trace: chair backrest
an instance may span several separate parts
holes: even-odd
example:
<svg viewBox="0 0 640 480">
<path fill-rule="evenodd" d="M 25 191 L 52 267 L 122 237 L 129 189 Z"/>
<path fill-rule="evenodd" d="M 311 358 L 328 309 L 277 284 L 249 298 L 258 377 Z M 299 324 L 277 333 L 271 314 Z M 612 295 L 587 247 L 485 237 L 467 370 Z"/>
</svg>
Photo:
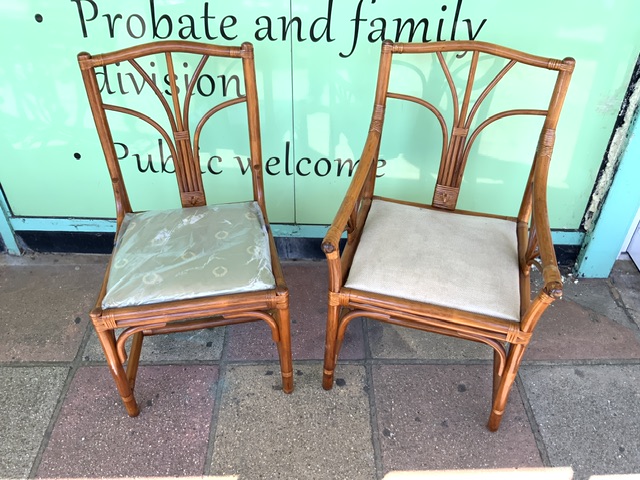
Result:
<svg viewBox="0 0 640 480">
<path fill-rule="evenodd" d="M 371 130 L 382 131 L 386 103 L 389 98 L 413 102 L 426 108 L 434 114 L 441 128 L 443 146 L 432 201 L 434 207 L 451 210 L 456 208 L 461 185 L 471 147 L 479 134 L 489 125 L 503 118 L 518 115 L 536 115 L 544 117 L 525 197 L 532 197 L 530 188 L 534 176 L 541 190 L 546 191 L 546 179 L 549 161 L 554 144 L 556 127 L 575 62 L 572 58 L 557 60 L 539 57 L 489 43 L 473 41 L 454 41 L 414 44 L 385 41 L 382 47 Z M 518 63 L 540 68 L 557 71 L 555 86 L 551 89 L 548 107 L 544 109 L 527 109 L 517 108 L 494 113 L 487 118 L 474 124 L 477 114 L 483 103 L 509 71 Z M 434 54 L 446 80 L 445 90 L 449 90 L 453 117 L 448 124 L 446 116 L 436 105 L 416 96 L 389 91 L 389 85 L 392 57 L 397 54 Z M 482 83 L 484 87 L 476 97 L 475 102 L 471 102 L 473 92 L 477 82 L 476 74 L 481 54 L 504 58 L 504 65 L 490 81 L 483 73 Z M 451 69 L 443 54 L 457 51 L 457 58 L 471 54 L 466 81 L 455 84 Z M 530 201 L 525 198 L 523 214 L 529 212 Z"/>
<path fill-rule="evenodd" d="M 213 115 L 230 106 L 242 103 L 246 104 L 248 120 L 248 135 L 253 197 L 259 204 L 266 219 L 262 170 L 260 126 L 253 49 L 251 43 L 244 43 L 239 47 L 214 45 L 183 41 L 161 41 L 137 46 L 95 56 L 84 52 L 77 55 L 92 112 L 111 177 L 116 201 L 118 228 L 125 214 L 132 211 L 106 112 L 112 111 L 133 116 L 153 127 L 167 145 L 173 162 L 182 207 L 206 205 L 206 200 L 199 155 L 200 142 L 203 128 Z M 194 120 L 191 107 L 197 91 L 202 90 L 202 79 L 212 82 L 212 77 L 203 73 L 205 66 L 211 57 L 235 59 L 242 63 L 242 71 L 244 94 L 238 88 L 236 96 L 222 101 L 198 97 L 198 102 L 209 101 L 204 113 Z M 166 116 L 161 122 L 139 109 L 124 105 L 114 105 L 108 102 L 104 91 L 110 89 L 103 79 L 107 74 L 106 67 L 122 68 L 121 63 L 127 62 L 139 75 L 134 88 L 154 93 L 153 98 L 145 97 L 145 102 L 157 101 Z M 196 58 L 195 62 L 184 62 L 183 66 L 196 65 L 192 73 L 185 74 L 177 69 L 178 56 L 187 54 Z M 117 74 L 122 93 L 122 74 Z M 143 57 L 151 57 L 153 61 L 139 61 Z M 100 87 L 98 77 L 100 73 L 102 81 Z"/>
</svg>

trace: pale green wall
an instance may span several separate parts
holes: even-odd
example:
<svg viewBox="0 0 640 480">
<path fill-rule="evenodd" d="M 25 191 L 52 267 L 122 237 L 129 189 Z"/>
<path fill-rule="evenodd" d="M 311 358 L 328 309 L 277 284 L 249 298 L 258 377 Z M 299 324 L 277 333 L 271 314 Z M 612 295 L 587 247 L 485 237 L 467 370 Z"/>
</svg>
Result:
<svg viewBox="0 0 640 480">
<path fill-rule="evenodd" d="M 153 40 L 151 4 L 161 37 L 166 34 L 170 18 L 174 39 L 182 35 L 225 44 L 253 41 L 256 51 L 265 161 L 275 156 L 265 180 L 272 223 L 325 224 L 330 222 L 349 179 L 345 170 L 337 176 L 338 159 L 358 159 L 370 116 L 382 25 L 387 26 L 384 35 L 392 40 L 409 41 L 407 29 L 396 39 L 396 19 L 428 19 L 427 40 L 456 38 L 496 42 L 544 56 L 575 56 L 577 65 L 561 121 L 549 182 L 550 221 L 554 229 L 578 230 L 640 47 L 639 4 L 636 0 L 589 0 L 518 2 L 510 0 L 450 0 L 428 1 L 356 0 L 314 1 L 282 0 L 240 1 L 26 0 L 0 3 L 0 39 L 2 46 L 0 85 L 0 181 L 13 217 L 69 217 L 110 218 L 114 211 L 109 180 L 88 110 L 75 57 L 80 50 L 98 53 Z M 421 131 L 400 146 L 406 131 L 423 114 L 412 111 L 405 124 L 395 124 L 385 138 L 380 156 L 387 161 L 378 184 L 381 192 L 429 200 L 423 186 L 432 183 L 432 167 L 421 157 L 435 146 Z M 486 181 L 464 186 L 461 207 L 485 206 L 508 210 L 519 201 L 520 193 L 504 188 L 497 196 L 486 186 L 500 184 L 500 177 L 524 172 L 527 159 L 519 157 L 520 143 L 513 157 L 506 157 L 497 139 L 479 144 L 478 151 L 487 164 Z M 204 175 L 208 185 L 221 178 L 234 185 L 240 173 L 235 157 L 247 150 L 224 134 L 225 145 L 207 147 L 212 155 L 220 153 L 223 175 Z M 140 202 L 153 196 L 173 202 L 173 185 L 167 174 L 146 172 L 137 179 L 145 187 Z M 160 160 L 155 139 L 136 140 L 123 123 L 121 130 L 123 141 L 132 147 L 128 165 L 135 171 L 134 153 Z M 280 17 L 301 19 L 300 40 L 295 30 L 283 39 Z M 537 77 L 529 77 L 530 86 L 516 96 L 525 103 L 536 98 L 535 89 L 543 82 Z M 221 198 L 235 199 L 235 187 L 220 190 Z M 406 81 L 417 85 L 425 79 L 418 77 Z M 265 28 L 270 21 L 273 28 L 269 39 Z M 112 32 L 108 23 L 118 15 Z"/>
</svg>

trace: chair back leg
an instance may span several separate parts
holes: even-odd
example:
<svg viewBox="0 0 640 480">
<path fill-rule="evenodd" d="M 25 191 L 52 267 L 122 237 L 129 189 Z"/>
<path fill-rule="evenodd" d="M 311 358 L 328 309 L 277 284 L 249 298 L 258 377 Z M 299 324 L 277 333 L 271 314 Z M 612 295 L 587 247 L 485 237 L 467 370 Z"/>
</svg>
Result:
<svg viewBox="0 0 640 480">
<path fill-rule="evenodd" d="M 135 388 L 135 383 L 137 375 L 138 368 L 142 345 L 144 337 L 143 332 L 138 332 L 133 335 L 130 351 L 128 358 L 127 365 L 127 375 L 130 386 L 133 391 Z"/>
<path fill-rule="evenodd" d="M 278 351 L 281 369 L 282 383 L 282 388 L 285 393 L 292 393 L 294 388 L 293 383 L 292 353 L 291 350 L 290 325 L 290 313 L 287 300 L 286 307 L 277 309 L 276 319 L 278 327 L 279 338 L 277 342 Z"/>
</svg>

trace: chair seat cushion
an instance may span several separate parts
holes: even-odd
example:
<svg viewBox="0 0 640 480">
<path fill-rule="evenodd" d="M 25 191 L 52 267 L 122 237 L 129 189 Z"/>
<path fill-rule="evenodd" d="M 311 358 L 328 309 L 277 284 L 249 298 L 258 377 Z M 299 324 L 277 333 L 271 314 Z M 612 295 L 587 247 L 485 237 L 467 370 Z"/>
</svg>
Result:
<svg viewBox="0 0 640 480">
<path fill-rule="evenodd" d="M 516 225 L 514 221 L 453 213 L 416 207 L 380 200 L 373 200 L 345 287 L 412 300 L 512 320 L 519 320 L 519 275 L 517 251 Z"/>
<path fill-rule="evenodd" d="M 107 292 L 102 302 L 102 308 L 109 308 L 142 305 L 216 295 L 264 290 L 274 288 L 275 282 L 271 267 L 269 240 L 261 210 L 256 202 L 239 203 L 127 214 L 115 246 L 107 287 Z"/>
</svg>

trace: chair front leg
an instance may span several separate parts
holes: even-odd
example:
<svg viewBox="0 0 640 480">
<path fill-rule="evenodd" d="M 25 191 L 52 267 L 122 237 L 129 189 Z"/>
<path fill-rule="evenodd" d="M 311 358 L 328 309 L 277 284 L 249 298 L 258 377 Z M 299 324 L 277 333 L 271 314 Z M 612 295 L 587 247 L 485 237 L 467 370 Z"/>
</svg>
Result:
<svg viewBox="0 0 640 480">
<path fill-rule="evenodd" d="M 339 321 L 340 309 L 342 308 L 338 305 L 329 305 L 328 309 L 325 346 L 323 380 L 323 388 L 326 390 L 332 389 L 333 385 L 334 372 L 337 360 L 337 340 Z"/>
<path fill-rule="evenodd" d="M 115 381 L 116 385 L 125 407 L 129 416 L 134 417 L 139 414 L 139 409 L 134 396 L 133 389 L 123 365 L 118 356 L 116 348 L 115 337 L 113 331 L 109 330 L 107 331 L 98 331 L 98 336 L 104 352 L 111 373 Z"/>
<path fill-rule="evenodd" d="M 519 344 L 512 344 L 509 350 L 504 370 L 501 376 L 497 372 L 496 362 L 497 358 L 494 358 L 494 383 L 492 408 L 487 428 L 491 431 L 497 431 L 500 425 L 512 386 L 514 382 L 525 350 L 527 345 Z"/>
</svg>

